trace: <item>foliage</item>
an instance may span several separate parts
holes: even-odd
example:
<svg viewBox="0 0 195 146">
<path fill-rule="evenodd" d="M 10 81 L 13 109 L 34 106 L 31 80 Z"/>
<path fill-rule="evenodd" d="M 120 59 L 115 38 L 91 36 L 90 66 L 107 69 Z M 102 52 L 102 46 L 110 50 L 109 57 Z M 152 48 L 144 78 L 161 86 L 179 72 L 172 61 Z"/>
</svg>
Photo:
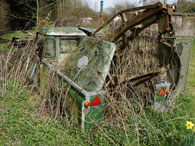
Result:
<svg viewBox="0 0 195 146">
<path fill-rule="evenodd" d="M 97 19 L 98 15 L 95 11 L 90 8 L 88 4 L 80 0 L 73 0 L 75 1 L 67 0 L 30 0 L 32 1 L 24 0 L 19 0 L 21 1 L 15 0 L 6 0 L 10 7 L 11 11 L 12 12 L 8 15 L 11 16 L 10 25 L 12 30 L 15 30 L 30 29 L 33 27 L 39 27 L 48 22 L 42 22 L 48 19 L 48 14 L 50 14 L 50 20 L 52 21 L 59 20 L 63 18 L 73 18 L 92 17 L 93 19 Z"/>
<path fill-rule="evenodd" d="M 113 7 L 106 8 L 105 11 L 104 17 L 106 21 L 107 20 L 110 19 L 113 15 L 114 14 L 124 9 L 132 8 L 136 6 L 136 5 L 130 2 L 127 1 L 123 3 L 119 3 L 117 4 Z"/>
<path fill-rule="evenodd" d="M 92 9 L 91 9 L 89 5 L 86 1 L 84 2 L 81 0 L 73 0 L 75 1 L 69 0 L 59 0 L 57 4 L 56 3 L 57 7 L 56 12 L 57 16 L 56 14 L 57 21 L 58 21 L 64 18 L 77 18 L 75 19 L 90 17 L 94 19 L 92 20 L 97 20 L 98 16 L 98 13 L 96 12 Z"/>
<path fill-rule="evenodd" d="M 178 12 L 183 13 L 195 13 L 195 1 L 182 0 L 178 0 L 177 5 L 178 8 Z"/>
<path fill-rule="evenodd" d="M 34 0 L 29 1 L 25 0 L 19 0 L 21 1 L 15 0 L 7 0 L 7 2 L 9 5 L 11 12 L 10 14 L 9 14 L 11 18 L 10 21 L 10 25 L 12 30 L 21 30 L 26 29 L 35 24 L 35 15 L 34 15 L 36 11 L 36 1 Z"/>
<path fill-rule="evenodd" d="M 41 28 L 41 27 L 45 27 L 51 25 L 52 21 L 51 20 L 51 16 L 52 12 L 50 11 L 45 19 L 43 19 L 39 21 L 38 22 L 36 25 L 37 26 L 33 29 L 37 30 Z"/>
</svg>

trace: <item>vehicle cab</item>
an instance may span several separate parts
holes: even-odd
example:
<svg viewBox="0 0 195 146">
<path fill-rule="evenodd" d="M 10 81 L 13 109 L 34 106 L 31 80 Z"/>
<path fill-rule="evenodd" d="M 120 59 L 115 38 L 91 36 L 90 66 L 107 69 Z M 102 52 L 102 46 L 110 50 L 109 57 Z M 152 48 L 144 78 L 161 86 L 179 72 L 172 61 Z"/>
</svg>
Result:
<svg viewBox="0 0 195 146">
<path fill-rule="evenodd" d="M 84 32 L 75 27 L 56 27 L 52 28 L 41 28 L 37 34 L 37 36 L 39 55 L 40 59 L 44 59 L 51 60 L 59 62 L 68 57 L 72 51 L 73 52 L 76 49 L 78 44 L 79 44 L 80 40 L 86 36 L 87 36 Z"/>
</svg>

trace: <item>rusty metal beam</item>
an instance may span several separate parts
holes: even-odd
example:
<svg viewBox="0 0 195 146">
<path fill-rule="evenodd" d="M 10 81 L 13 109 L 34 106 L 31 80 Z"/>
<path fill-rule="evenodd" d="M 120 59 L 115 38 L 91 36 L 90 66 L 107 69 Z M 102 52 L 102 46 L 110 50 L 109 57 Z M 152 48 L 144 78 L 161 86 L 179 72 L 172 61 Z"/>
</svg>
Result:
<svg viewBox="0 0 195 146">
<path fill-rule="evenodd" d="M 114 42 L 116 42 L 126 31 L 135 26 L 142 23 L 144 21 L 155 15 L 158 15 L 156 14 L 162 11 L 162 8 L 157 8 L 159 9 L 154 9 L 145 11 L 129 20 L 123 24 L 113 32 L 115 33 L 110 35 L 108 40 Z"/>
<path fill-rule="evenodd" d="M 133 85 L 134 86 L 138 86 L 138 85 L 143 83 L 157 76 L 161 73 L 161 71 L 157 71 L 157 72 L 148 73 L 143 75 L 141 75 L 134 77 L 122 82 L 122 83 L 119 84 L 119 86 L 122 86 L 126 84 L 126 85 L 129 84 Z"/>
<path fill-rule="evenodd" d="M 96 30 L 93 34 L 94 37 L 95 35 L 95 34 L 106 26 L 112 21 L 113 21 L 113 20 L 115 17 L 124 13 L 130 12 L 137 11 L 145 9 L 149 9 L 162 8 L 162 4 L 158 2 L 158 3 L 150 5 L 144 6 L 133 8 L 127 9 L 120 11 L 114 15 L 105 23 Z"/>
</svg>

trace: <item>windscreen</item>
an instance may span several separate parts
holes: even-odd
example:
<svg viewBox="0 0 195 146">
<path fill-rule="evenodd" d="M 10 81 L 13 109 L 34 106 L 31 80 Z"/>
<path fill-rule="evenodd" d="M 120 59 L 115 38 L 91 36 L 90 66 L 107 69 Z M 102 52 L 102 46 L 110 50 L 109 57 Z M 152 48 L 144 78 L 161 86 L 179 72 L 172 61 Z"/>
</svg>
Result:
<svg viewBox="0 0 195 146">
<path fill-rule="evenodd" d="M 68 60 L 61 70 L 62 72 L 77 84 L 84 89 L 88 91 L 92 91 L 101 90 L 105 81 L 105 79 L 108 73 L 110 66 L 115 50 L 115 45 L 106 41 L 90 37 L 86 37 L 81 40 L 79 44 L 76 48 L 71 54 Z"/>
</svg>

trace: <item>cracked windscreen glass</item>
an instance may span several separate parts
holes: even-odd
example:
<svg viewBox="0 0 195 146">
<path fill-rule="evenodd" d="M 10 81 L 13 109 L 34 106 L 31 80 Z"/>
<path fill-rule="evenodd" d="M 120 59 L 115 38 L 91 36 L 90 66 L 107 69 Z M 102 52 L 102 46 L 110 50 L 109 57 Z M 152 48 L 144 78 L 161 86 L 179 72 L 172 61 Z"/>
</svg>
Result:
<svg viewBox="0 0 195 146">
<path fill-rule="evenodd" d="M 61 61 L 69 56 L 70 56 L 70 55 L 74 50 L 75 52 L 75 50 L 77 47 L 79 43 L 79 40 L 73 40 L 67 39 L 69 40 L 62 38 L 61 37 L 59 43 L 60 43 L 59 45 L 60 51 L 58 60 Z"/>
<path fill-rule="evenodd" d="M 61 71 L 73 81 L 77 84 L 82 88 L 88 91 L 94 91 L 101 90 L 105 81 L 105 79 L 109 71 L 110 66 L 115 50 L 115 44 L 98 39 L 90 37 L 86 37 L 81 40 L 79 44 L 72 53 L 69 58 L 65 65 L 61 68 Z"/>
</svg>

